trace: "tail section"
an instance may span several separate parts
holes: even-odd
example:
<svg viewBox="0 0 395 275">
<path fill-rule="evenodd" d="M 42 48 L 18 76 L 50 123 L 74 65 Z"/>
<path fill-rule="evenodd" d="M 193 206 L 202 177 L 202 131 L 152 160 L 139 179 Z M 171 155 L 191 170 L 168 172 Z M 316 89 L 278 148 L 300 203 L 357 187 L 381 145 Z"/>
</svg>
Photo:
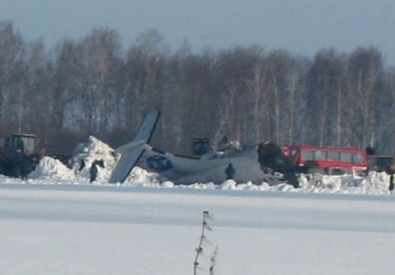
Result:
<svg viewBox="0 0 395 275">
<path fill-rule="evenodd" d="M 150 112 L 145 119 L 133 141 L 134 142 L 138 142 L 136 141 L 144 140 L 148 144 L 151 138 L 155 127 L 159 118 L 160 114 L 159 109 L 158 111 L 157 109 Z"/>
<path fill-rule="evenodd" d="M 122 155 L 120 160 L 119 160 L 110 177 L 109 182 L 112 183 L 124 182 L 128 175 L 145 151 L 146 145 L 150 140 L 160 115 L 159 110 L 154 110 L 149 113 L 145 119 L 133 141 L 125 144 L 115 150 Z"/>
</svg>

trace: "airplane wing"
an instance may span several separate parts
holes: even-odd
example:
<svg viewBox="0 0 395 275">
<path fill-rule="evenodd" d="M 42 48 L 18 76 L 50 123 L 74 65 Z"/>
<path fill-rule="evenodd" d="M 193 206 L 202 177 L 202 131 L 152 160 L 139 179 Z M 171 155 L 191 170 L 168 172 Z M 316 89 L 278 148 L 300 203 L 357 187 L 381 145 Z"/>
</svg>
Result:
<svg viewBox="0 0 395 275">
<path fill-rule="evenodd" d="M 144 150 L 145 150 L 143 146 L 140 146 L 135 149 L 127 152 L 124 154 L 122 154 L 121 158 L 112 172 L 109 181 L 111 183 L 119 183 L 117 182 L 123 183 L 136 163 L 144 152 Z"/>
<path fill-rule="evenodd" d="M 159 110 L 154 110 L 149 113 L 145 119 L 133 141 L 120 147 L 115 150 L 122 154 L 121 158 L 118 162 L 111 175 L 109 181 L 111 183 L 124 182 L 127 177 L 132 169 L 141 157 L 145 150 L 145 144 L 149 142 L 160 115 Z"/>
</svg>

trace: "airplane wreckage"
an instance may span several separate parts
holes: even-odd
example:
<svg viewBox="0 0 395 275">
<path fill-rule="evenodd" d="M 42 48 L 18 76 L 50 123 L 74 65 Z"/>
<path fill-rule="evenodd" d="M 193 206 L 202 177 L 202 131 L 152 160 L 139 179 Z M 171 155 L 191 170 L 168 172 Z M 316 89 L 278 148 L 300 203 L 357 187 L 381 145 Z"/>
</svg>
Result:
<svg viewBox="0 0 395 275">
<path fill-rule="evenodd" d="M 208 152 L 199 156 L 183 156 L 161 151 L 150 146 L 149 142 L 159 118 L 160 113 L 159 110 L 153 110 L 146 117 L 133 141 L 126 144 L 115 150 L 122 155 L 109 179 L 110 183 L 123 183 L 135 165 L 148 171 L 157 173 L 164 178 L 177 184 L 190 184 L 211 182 L 215 184 L 220 184 L 228 179 L 232 179 L 237 183 L 241 183 L 252 182 L 256 184 L 260 184 L 265 181 L 270 185 L 276 185 L 280 183 L 287 183 L 295 187 L 299 187 L 299 183 L 294 173 L 293 165 L 288 157 L 284 154 L 279 146 L 272 142 L 264 142 L 256 145 L 238 146 L 229 146 L 224 150 L 220 150 L 216 152 Z"/>
</svg>

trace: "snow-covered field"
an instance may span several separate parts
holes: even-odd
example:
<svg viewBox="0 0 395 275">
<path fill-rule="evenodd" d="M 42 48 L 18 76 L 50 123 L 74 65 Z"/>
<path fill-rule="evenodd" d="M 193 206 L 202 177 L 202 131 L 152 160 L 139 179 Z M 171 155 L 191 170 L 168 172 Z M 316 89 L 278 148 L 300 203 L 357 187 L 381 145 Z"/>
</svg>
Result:
<svg viewBox="0 0 395 275">
<path fill-rule="evenodd" d="M 193 261 L 201 232 L 202 212 L 209 211 L 215 218 L 207 222 L 214 230 L 206 232 L 207 241 L 204 245 L 204 254 L 199 260 L 201 268 L 197 274 L 209 274 L 210 257 L 217 245 L 219 249 L 214 274 L 359 274 L 393 274 L 395 246 L 395 198 L 387 191 L 388 176 L 384 173 L 371 173 L 365 178 L 349 176 L 328 177 L 316 175 L 314 184 L 303 178 L 303 188 L 295 189 L 288 185 L 270 187 L 264 183 L 258 186 L 248 183 L 236 185 L 233 181 L 228 181 L 219 186 L 198 183 L 190 186 L 175 186 L 170 182 L 159 183 L 156 176 L 136 167 L 124 185 L 109 185 L 105 180 L 115 161 L 108 155 L 109 149 L 92 137 L 89 142 L 80 148 L 76 158 L 85 158 L 88 167 L 81 171 L 68 169 L 52 158 L 44 158 L 27 181 L 0 176 L 0 274 L 18 275 L 109 274 L 193 274 Z M 100 170 L 98 181 L 89 185 L 88 178 L 89 163 L 98 158 L 104 159 L 107 167 Z"/>
</svg>

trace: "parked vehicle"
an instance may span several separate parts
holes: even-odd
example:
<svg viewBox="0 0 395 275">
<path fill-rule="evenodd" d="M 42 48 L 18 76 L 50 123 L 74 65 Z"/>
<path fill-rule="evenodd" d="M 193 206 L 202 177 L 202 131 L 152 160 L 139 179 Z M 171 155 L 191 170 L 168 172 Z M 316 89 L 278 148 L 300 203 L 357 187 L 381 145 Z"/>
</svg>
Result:
<svg viewBox="0 0 395 275">
<path fill-rule="evenodd" d="M 35 135 L 29 134 L 16 133 L 2 139 L 1 138 L 0 161 L 0 173 L 8 176 L 15 177 L 24 177 L 32 171 L 38 163 L 41 157 L 40 156 L 37 143 L 37 139 Z"/>
<path fill-rule="evenodd" d="M 369 169 L 369 159 L 370 155 L 375 154 L 371 148 L 367 149 L 348 147 L 344 148 L 300 145 L 298 146 L 287 146 L 283 148 L 284 153 L 291 158 L 294 164 L 295 172 L 302 173 L 320 173 L 334 175 L 339 174 L 350 173 L 365 174 Z"/>
<path fill-rule="evenodd" d="M 372 158 L 370 163 L 371 169 L 377 172 L 384 172 L 382 171 L 389 172 L 389 173 L 395 171 L 395 169 L 394 156 L 390 155 L 377 155 Z"/>
</svg>

